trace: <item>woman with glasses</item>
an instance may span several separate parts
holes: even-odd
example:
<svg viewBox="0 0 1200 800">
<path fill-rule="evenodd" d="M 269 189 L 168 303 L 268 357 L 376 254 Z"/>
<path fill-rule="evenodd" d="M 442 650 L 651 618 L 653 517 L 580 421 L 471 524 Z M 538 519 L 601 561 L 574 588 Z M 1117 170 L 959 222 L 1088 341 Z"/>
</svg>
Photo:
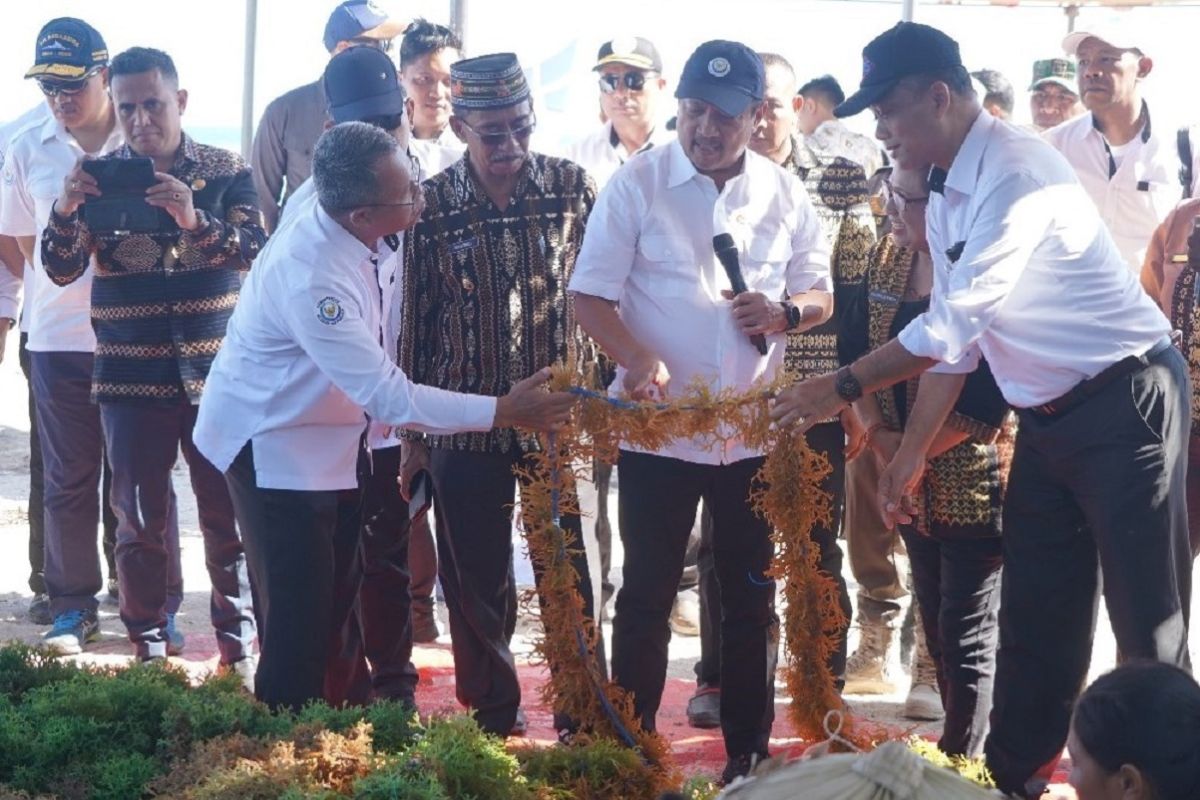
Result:
<svg viewBox="0 0 1200 800">
<path fill-rule="evenodd" d="M 991 683 L 994 672 L 1001 564 L 1000 510 L 1012 439 L 1008 409 L 985 361 L 969 378 L 956 406 L 931 448 L 925 476 L 911 502 L 918 512 L 911 523 L 899 526 L 911 561 L 915 593 L 946 716 L 940 746 L 947 754 L 977 756 L 982 750 L 991 702 Z M 843 361 L 850 361 L 883 345 L 928 308 L 933 279 L 933 265 L 925 232 L 925 209 L 929 194 L 926 169 L 894 169 L 885 187 L 891 230 L 872 251 L 868 272 L 843 311 Z M 867 427 L 867 445 L 882 470 L 895 456 L 918 394 L 919 381 L 915 378 L 861 398 L 853 405 Z"/>
</svg>

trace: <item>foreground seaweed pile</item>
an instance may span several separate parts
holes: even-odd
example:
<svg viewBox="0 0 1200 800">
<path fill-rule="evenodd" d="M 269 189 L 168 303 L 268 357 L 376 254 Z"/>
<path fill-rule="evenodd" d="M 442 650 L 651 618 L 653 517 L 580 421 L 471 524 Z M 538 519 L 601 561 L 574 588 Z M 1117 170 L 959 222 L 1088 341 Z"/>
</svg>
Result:
<svg viewBox="0 0 1200 800">
<path fill-rule="evenodd" d="M 602 798 L 654 798 L 657 778 L 633 751 L 612 742 L 581 740 L 569 747 L 507 749 L 503 741 L 482 733 L 472 719 L 461 715 L 421 722 L 404 706 L 383 702 L 364 709 L 335 709 L 315 703 L 298 714 L 274 713 L 242 692 L 235 677 L 213 677 L 194 687 L 181 670 L 162 664 L 137 665 L 121 669 L 84 668 L 20 644 L 0 648 L 0 797 L 105 800 L 158 797 L 188 800 L 307 800 L 349 797 L 377 800 L 598 800 Z M 692 788 L 684 796 L 701 800 L 709 793 Z"/>
</svg>

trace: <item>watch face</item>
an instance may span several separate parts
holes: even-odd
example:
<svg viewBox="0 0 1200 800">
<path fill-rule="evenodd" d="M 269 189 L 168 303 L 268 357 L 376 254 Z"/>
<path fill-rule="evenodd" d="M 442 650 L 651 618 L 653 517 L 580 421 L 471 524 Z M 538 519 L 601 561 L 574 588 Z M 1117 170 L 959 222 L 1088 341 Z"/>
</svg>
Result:
<svg viewBox="0 0 1200 800">
<path fill-rule="evenodd" d="M 790 304 L 786 306 L 786 315 L 788 327 L 789 329 L 797 327 L 801 320 L 801 310 L 796 306 Z"/>
</svg>

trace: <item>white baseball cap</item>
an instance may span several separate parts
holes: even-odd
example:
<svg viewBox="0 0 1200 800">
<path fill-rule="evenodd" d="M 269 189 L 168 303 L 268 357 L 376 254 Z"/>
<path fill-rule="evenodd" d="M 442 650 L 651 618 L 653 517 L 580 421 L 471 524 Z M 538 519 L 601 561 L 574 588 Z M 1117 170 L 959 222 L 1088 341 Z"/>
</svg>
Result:
<svg viewBox="0 0 1200 800">
<path fill-rule="evenodd" d="M 1069 56 L 1076 57 L 1078 49 L 1086 39 L 1093 38 L 1100 40 L 1118 49 L 1126 50 L 1139 48 L 1131 42 L 1130 36 L 1115 25 L 1098 25 L 1089 25 L 1085 30 L 1076 31 L 1067 35 L 1062 42 L 1063 51 Z"/>
</svg>

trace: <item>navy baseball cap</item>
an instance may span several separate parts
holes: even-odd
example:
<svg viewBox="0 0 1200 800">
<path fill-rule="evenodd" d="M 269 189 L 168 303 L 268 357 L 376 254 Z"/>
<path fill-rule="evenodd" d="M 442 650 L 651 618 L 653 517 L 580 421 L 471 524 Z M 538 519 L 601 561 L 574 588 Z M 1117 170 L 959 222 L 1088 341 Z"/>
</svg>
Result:
<svg viewBox="0 0 1200 800">
<path fill-rule="evenodd" d="M 64 17 L 51 20 L 38 33 L 34 65 L 25 73 L 25 78 L 44 78 L 71 81 L 79 79 L 94 69 L 108 65 L 109 56 L 106 44 L 99 32 L 87 23 L 77 18 Z"/>
<path fill-rule="evenodd" d="M 904 77 L 955 67 L 963 67 L 957 42 L 936 28 L 912 22 L 901 22 L 874 39 L 863 49 L 863 71 L 859 90 L 835 108 L 834 113 L 838 118 L 852 116 L 881 101 Z"/>
<path fill-rule="evenodd" d="M 763 61 L 757 53 L 741 43 L 722 40 L 713 40 L 700 45 L 686 61 L 674 97 L 681 99 L 698 99 L 711 104 L 730 116 L 737 116 L 752 104 L 762 102 L 765 82 Z"/>
<path fill-rule="evenodd" d="M 328 20 L 324 32 L 323 41 L 327 51 L 334 52 L 339 42 L 362 38 L 390 40 L 404 32 L 408 26 L 407 23 L 391 19 L 373 0 L 346 0 L 335 8 Z"/>
<path fill-rule="evenodd" d="M 374 117 L 400 115 L 405 109 L 405 94 L 399 83 L 395 65 L 386 53 L 371 47 L 354 47 L 342 51 L 329 60 L 323 78 L 329 114 L 334 122 L 361 121 Z"/>
</svg>

